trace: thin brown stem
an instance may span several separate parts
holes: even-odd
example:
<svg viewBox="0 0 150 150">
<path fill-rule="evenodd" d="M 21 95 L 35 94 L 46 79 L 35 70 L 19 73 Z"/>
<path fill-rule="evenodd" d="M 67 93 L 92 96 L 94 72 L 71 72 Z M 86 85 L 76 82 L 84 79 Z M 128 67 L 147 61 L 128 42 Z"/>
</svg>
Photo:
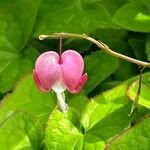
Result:
<svg viewBox="0 0 150 150">
<path fill-rule="evenodd" d="M 134 102 L 133 102 L 129 116 L 132 114 L 138 103 L 141 91 L 141 90 L 142 76 L 144 68 L 145 67 L 139 66 L 140 72 L 140 74 L 138 82 L 138 88 L 137 93 L 134 99 Z"/>
<path fill-rule="evenodd" d="M 59 52 L 60 56 L 62 52 L 62 46 L 63 34 L 60 33 L 60 39 Z"/>
<path fill-rule="evenodd" d="M 150 63 L 148 62 L 141 61 L 127 56 L 114 51 L 110 49 L 107 45 L 100 41 L 95 40 L 95 39 L 84 34 L 77 34 L 69 33 L 65 33 L 61 32 L 63 33 L 56 33 L 52 35 L 40 35 L 39 38 L 41 40 L 53 38 L 60 38 L 60 34 L 61 36 L 62 34 L 63 38 L 78 38 L 85 39 L 95 44 L 100 48 L 107 53 L 109 53 L 109 54 L 122 59 L 124 60 L 138 65 L 141 66 L 145 67 L 150 68 Z"/>
</svg>

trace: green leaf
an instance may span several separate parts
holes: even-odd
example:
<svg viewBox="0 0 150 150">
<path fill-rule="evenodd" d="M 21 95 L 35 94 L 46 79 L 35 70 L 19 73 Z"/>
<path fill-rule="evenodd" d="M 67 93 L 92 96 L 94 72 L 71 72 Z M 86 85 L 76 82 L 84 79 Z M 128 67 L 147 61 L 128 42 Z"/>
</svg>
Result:
<svg viewBox="0 0 150 150">
<path fill-rule="evenodd" d="M 88 104 L 86 109 L 85 110 L 81 120 L 83 126 L 84 126 L 87 136 L 92 135 L 98 137 L 99 137 L 100 140 L 106 140 L 112 137 L 120 132 L 129 125 L 132 119 L 132 117 L 129 117 L 128 114 L 129 114 L 131 105 L 128 102 L 126 95 L 127 84 L 123 84 L 114 89 L 104 93 L 103 94 L 92 99 L 90 103 Z"/>
<path fill-rule="evenodd" d="M 116 0 L 102 0 L 101 3 L 106 7 L 112 17 L 118 9 L 122 6 L 127 3 L 127 0 L 118 0 L 120 1 Z"/>
<path fill-rule="evenodd" d="M 28 66 L 29 61 L 28 58 L 24 58 L 23 52 L 24 53 L 29 48 L 25 47 L 29 39 L 32 32 L 35 20 L 39 5 L 41 0 L 32 1 L 28 0 L 20 0 L 22 1 L 14 0 L 3 0 L 1 1 L 0 2 L 0 51 L 0 84 L 0 90 L 1 92 L 5 92 L 11 89 L 18 79 L 24 75 L 24 74 L 20 73 L 20 71 L 23 71 L 24 73 L 28 73 L 29 69 L 31 72 L 31 65 Z M 27 67 L 24 66 L 24 59 L 28 60 L 27 61 Z"/>
<path fill-rule="evenodd" d="M 147 39 L 146 44 L 146 48 L 147 60 L 150 61 L 150 35 L 149 33 Z"/>
<path fill-rule="evenodd" d="M 42 124 L 43 124 L 46 122 L 49 115 L 49 114 L 52 110 L 56 104 L 56 98 L 52 92 L 50 93 L 41 93 L 37 88 L 34 83 L 32 75 L 29 75 L 26 77 L 21 81 L 13 92 L 13 93 L 7 96 L 1 101 L 0 108 L 0 122 L 3 121 L 7 120 L 8 115 L 13 113 L 17 110 L 21 110 L 28 111 L 34 115 L 34 116 L 38 117 Z"/>
<path fill-rule="evenodd" d="M 87 72 L 88 76 L 88 80 L 84 88 L 87 95 L 90 92 L 99 84 L 105 79 L 109 76 L 117 69 L 118 65 L 118 60 L 116 58 L 109 56 L 111 55 L 106 54 L 103 52 L 98 51 L 94 53 L 93 53 L 90 55 L 85 57 L 85 72 Z M 114 64 L 112 65 L 109 64 Z"/>
<path fill-rule="evenodd" d="M 135 37 L 136 38 L 130 38 L 129 40 L 129 44 L 130 44 L 135 55 L 137 59 L 145 61 L 144 60 L 146 61 L 145 48 L 145 39 L 143 37 L 139 38 Z"/>
<path fill-rule="evenodd" d="M 4 122 L 0 122 L 0 149 L 7 150 L 17 150 L 19 149 L 38 150 L 40 149 L 41 137 L 41 129 L 39 124 L 36 118 L 27 112 L 21 111 L 17 111 L 19 112 L 15 112 L 9 115 L 8 117 Z"/>
<path fill-rule="evenodd" d="M 45 149 L 50 150 L 63 150 L 61 149 L 70 150 L 82 150 L 83 144 L 83 136 L 77 128 L 68 120 L 67 115 L 66 113 L 63 113 L 57 110 L 55 110 L 50 117 L 47 125 L 46 130 L 44 141 L 44 145 Z"/>
<path fill-rule="evenodd" d="M 105 28 L 107 29 L 98 29 L 93 33 L 92 37 L 95 37 L 93 38 L 98 39 L 103 42 L 108 44 L 109 46 L 110 47 L 115 49 L 116 51 L 116 47 L 112 47 L 114 46 L 110 43 L 116 43 L 118 44 L 122 38 L 123 40 L 127 35 L 127 31 L 125 30 L 113 29 L 109 29 Z"/>
<path fill-rule="evenodd" d="M 69 99 L 68 104 L 70 108 L 74 109 L 74 110 L 80 118 L 83 110 L 83 108 L 85 108 L 89 101 L 89 99 L 85 96 L 81 94 L 77 94 L 79 95 L 75 95 L 71 97 L 73 98 Z"/>
<path fill-rule="evenodd" d="M 115 138 L 107 145 L 106 150 L 132 150 L 130 149 L 137 150 L 148 150 L 150 146 L 149 140 L 150 138 L 150 133 L 149 135 L 150 129 L 150 117 L 148 116 L 147 116 L 137 124 L 134 126 L 126 130 L 121 134 L 119 135 Z"/>
<path fill-rule="evenodd" d="M 150 16 L 149 9 L 147 6 L 149 5 L 148 3 L 146 7 L 146 5 L 144 3 L 140 1 L 134 1 L 132 2 L 127 4 L 120 8 L 116 13 L 113 19 L 114 22 L 118 25 L 119 25 L 124 28 L 129 30 L 143 32 L 149 32 L 150 30 L 150 25 L 149 27 L 150 21 Z"/>
<path fill-rule="evenodd" d="M 65 50 L 70 49 L 75 50 L 81 53 L 87 51 L 89 50 L 87 49 L 91 49 L 90 48 L 92 44 L 92 43 L 86 40 L 76 39 L 68 39 L 67 41 L 63 43 L 63 47 Z"/>
<path fill-rule="evenodd" d="M 97 137 L 90 135 L 88 137 L 87 135 L 84 139 L 84 146 L 83 150 L 104 150 L 105 146 L 105 142 L 101 140 L 100 141 Z"/>
<path fill-rule="evenodd" d="M 33 70 L 34 66 L 35 59 L 38 55 L 38 52 L 34 49 L 29 48 L 25 50 L 25 54 L 22 54 L 22 56 L 20 56 L 17 54 L 15 54 L 3 51 L 0 52 L 0 64 L 1 62 L 0 69 L 0 91 L 4 93 L 9 90 L 15 85 L 19 78 L 20 78 L 29 73 Z"/>
<path fill-rule="evenodd" d="M 119 81 L 123 81 L 128 79 L 136 75 L 137 70 L 137 68 L 138 70 L 137 65 L 131 63 L 121 59 L 119 59 L 118 67 L 115 73 L 114 72 L 115 78 L 115 79 Z M 131 57 L 134 57 L 131 47 L 127 44 L 127 42 L 120 40 L 121 41 L 116 41 L 116 42 L 111 44 L 114 50 L 122 54 L 127 55 Z"/>
<path fill-rule="evenodd" d="M 110 16 L 105 8 L 98 2 L 88 3 L 88 1 L 85 1 L 83 5 L 82 4 L 80 0 L 75 0 L 71 1 L 67 0 L 63 1 L 59 0 L 43 0 L 39 13 L 36 24 L 35 30 L 34 32 L 35 36 L 39 36 L 41 34 L 51 34 L 55 32 L 61 32 L 82 33 L 86 33 L 94 31 L 97 28 L 104 28 L 111 27 L 112 25 Z"/>
<path fill-rule="evenodd" d="M 150 95 L 150 89 L 146 86 L 143 84 L 141 84 L 141 92 L 139 97 L 138 104 L 148 108 L 150 109 L 150 98 L 149 93 Z M 138 81 L 134 82 L 129 88 L 127 94 L 129 98 L 133 101 L 134 101 L 137 94 L 138 86 Z"/>
<path fill-rule="evenodd" d="M 31 34 L 35 20 L 39 5 L 41 0 L 32 1 L 28 0 L 20 0 L 22 1 L 14 0 L 4 0 L 0 2 L 0 16 L 1 14 L 0 23 L 0 50 L 5 51 L 17 52 L 23 49 L 29 38 Z"/>
<path fill-rule="evenodd" d="M 118 86 L 91 99 L 84 111 L 81 120 L 81 122 L 85 130 L 85 137 L 87 136 L 91 136 L 91 135 L 96 137 L 100 140 L 104 140 L 105 141 L 109 139 L 123 131 L 124 129 L 128 127 L 133 119 L 133 114 L 132 116 L 128 116 L 130 112 L 131 108 L 131 104 L 128 100 L 127 93 L 128 86 L 134 81 L 137 80 L 137 77 L 134 77 Z M 146 84 L 150 83 L 149 73 L 148 73 L 143 76 L 143 81 L 148 83 Z"/>
</svg>

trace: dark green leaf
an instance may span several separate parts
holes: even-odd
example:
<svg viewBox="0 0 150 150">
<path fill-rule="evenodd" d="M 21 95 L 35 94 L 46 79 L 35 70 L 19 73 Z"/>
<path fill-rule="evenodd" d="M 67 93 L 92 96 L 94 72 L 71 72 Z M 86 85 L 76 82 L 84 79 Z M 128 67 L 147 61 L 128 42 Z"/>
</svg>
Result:
<svg viewBox="0 0 150 150">
<path fill-rule="evenodd" d="M 111 16 L 112 15 L 113 16 L 118 9 L 122 6 L 127 3 L 127 0 L 102 0 L 101 2 L 107 9 Z"/>
<path fill-rule="evenodd" d="M 113 73 L 116 69 L 118 65 L 118 62 L 116 58 L 109 56 L 111 55 L 106 54 L 103 52 L 98 51 L 94 53 L 86 57 L 85 57 L 84 61 L 85 59 L 85 72 L 87 72 L 88 76 L 88 80 L 84 88 L 86 93 L 88 94 L 90 92 L 99 84 L 105 79 Z M 109 65 L 112 64 L 114 65 Z"/>
<path fill-rule="evenodd" d="M 5 92 L 11 89 L 16 83 L 19 78 L 29 73 L 33 70 L 34 66 L 35 59 L 38 55 L 38 52 L 34 49 L 25 49 L 26 53 L 21 56 L 20 57 L 17 53 L 16 55 L 12 53 L 4 52 L 0 53 L 0 63 L 2 64 L 0 68 L 0 90 L 1 92 Z"/>
<path fill-rule="evenodd" d="M 97 28 L 104 28 L 111 27 L 112 25 L 110 16 L 106 9 L 99 3 L 101 2 L 95 2 L 88 4 L 88 1 L 84 2 L 83 6 L 80 0 L 72 0 L 74 1 L 67 0 L 63 1 L 59 0 L 43 0 L 39 13 L 36 24 L 35 32 L 35 36 L 39 36 L 41 34 L 50 34 L 56 32 L 63 32 L 82 33 L 86 33 L 94 31 Z"/>
<path fill-rule="evenodd" d="M 149 33 L 147 39 L 146 44 L 146 48 L 147 60 L 150 61 L 150 35 Z"/>
<path fill-rule="evenodd" d="M 19 51 L 22 50 L 29 39 L 30 36 L 32 31 L 35 20 L 39 5 L 41 0 L 37 0 L 33 1 L 29 0 L 19 0 L 21 1 L 15 0 L 2 0 L 4 1 L 0 1 L 0 16 L 1 14 L 0 21 L 0 50 L 3 51 L 9 51 L 14 52 L 14 53 Z"/>
<path fill-rule="evenodd" d="M 136 59 L 137 59 L 141 60 L 146 61 L 145 48 L 145 39 L 143 37 L 139 38 L 136 37 L 134 38 L 129 39 L 129 43 L 131 46 L 136 57 Z"/>
<path fill-rule="evenodd" d="M 29 39 L 32 32 L 35 20 L 39 5 L 41 0 L 32 1 L 28 0 L 20 0 L 22 1 L 14 0 L 3 0 L 1 1 L 0 2 L 0 65 L 0 90 L 1 92 L 5 92 L 11 89 L 14 83 L 22 76 L 30 70 L 31 72 L 31 65 L 28 59 L 28 58 L 24 58 L 23 54 L 21 54 L 21 50 L 27 51 L 25 50 L 29 48 L 24 47 L 27 43 Z M 27 61 L 27 67 L 24 66 L 24 60 L 26 59 Z M 22 74 L 21 72 L 22 70 L 23 72 Z"/>
</svg>

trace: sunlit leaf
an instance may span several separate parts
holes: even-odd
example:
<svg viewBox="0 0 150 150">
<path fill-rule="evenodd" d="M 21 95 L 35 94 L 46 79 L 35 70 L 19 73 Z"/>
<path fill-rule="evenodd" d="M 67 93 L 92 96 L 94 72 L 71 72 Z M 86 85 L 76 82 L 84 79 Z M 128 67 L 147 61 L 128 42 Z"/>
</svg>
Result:
<svg viewBox="0 0 150 150">
<path fill-rule="evenodd" d="M 146 86 L 143 84 L 141 84 L 141 91 L 139 97 L 138 104 L 148 108 L 150 109 L 150 89 Z M 138 85 L 138 81 L 134 82 L 129 88 L 127 94 L 129 98 L 133 101 L 134 101 L 137 94 L 139 83 Z"/>
<path fill-rule="evenodd" d="M 131 149 L 142 150 L 140 149 L 144 150 L 148 150 L 150 146 L 149 140 L 150 136 L 149 132 L 150 130 L 150 117 L 145 117 L 143 120 L 139 121 L 136 125 L 125 131 L 119 135 L 115 138 L 107 145 L 106 150 L 121 150 L 125 149 L 127 150 Z"/>
<path fill-rule="evenodd" d="M 140 1 L 134 1 L 132 2 L 127 4 L 120 8 L 116 13 L 113 19 L 115 23 L 126 29 L 134 31 L 147 32 L 149 32 L 150 30 L 150 25 L 149 27 L 150 21 L 150 15 L 148 7 Z M 147 4 L 148 6 L 148 3 Z"/>
</svg>

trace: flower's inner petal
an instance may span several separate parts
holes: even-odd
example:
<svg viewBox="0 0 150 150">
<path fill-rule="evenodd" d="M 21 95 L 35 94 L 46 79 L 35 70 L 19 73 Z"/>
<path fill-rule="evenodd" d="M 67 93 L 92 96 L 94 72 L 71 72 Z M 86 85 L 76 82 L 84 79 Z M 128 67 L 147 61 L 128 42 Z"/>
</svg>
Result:
<svg viewBox="0 0 150 150">
<path fill-rule="evenodd" d="M 59 78 L 59 77 L 61 70 L 59 63 L 59 55 L 55 52 L 51 51 L 49 52 L 43 53 L 37 60 L 35 65 L 35 69 L 39 79 L 41 83 L 44 88 L 45 89 L 50 90 L 52 86 Z"/>
<path fill-rule="evenodd" d="M 82 56 L 77 52 L 72 50 L 68 50 L 64 52 L 61 57 L 61 64 L 62 70 L 63 80 L 68 89 L 71 90 L 75 89 L 75 88 L 77 85 L 82 75 L 84 67 L 84 64 Z"/>
<path fill-rule="evenodd" d="M 56 81 L 52 87 L 53 90 L 57 93 L 61 93 L 65 91 L 66 90 L 66 86 L 64 84 L 61 80 L 57 80 L 59 81 Z"/>
</svg>

